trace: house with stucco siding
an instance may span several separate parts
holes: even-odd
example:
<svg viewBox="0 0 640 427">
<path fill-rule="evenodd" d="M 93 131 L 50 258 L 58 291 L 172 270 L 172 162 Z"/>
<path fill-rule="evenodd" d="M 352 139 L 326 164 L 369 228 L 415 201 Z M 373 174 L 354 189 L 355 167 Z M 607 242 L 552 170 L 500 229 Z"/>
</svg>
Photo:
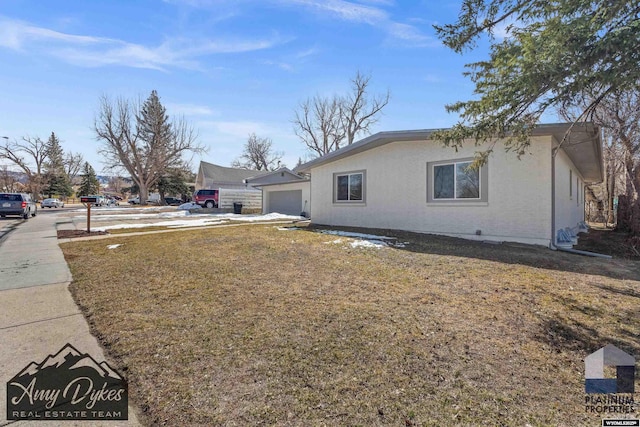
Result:
<svg viewBox="0 0 640 427">
<path fill-rule="evenodd" d="M 510 241 L 549 246 L 555 245 L 562 229 L 575 229 L 584 219 L 585 185 L 602 181 L 602 154 L 599 128 L 591 124 L 576 125 L 565 139 L 570 123 L 540 125 L 533 129 L 530 146 L 520 159 L 512 152 L 505 151 L 503 141 L 498 141 L 485 164 L 477 170 L 468 167 L 474 158 L 475 153 L 486 148 L 471 141 L 456 151 L 430 138 L 434 130 L 419 130 L 380 132 L 295 168 L 296 172 L 310 174 L 310 213 L 312 223 L 324 225 L 392 229 L 492 241 Z"/>
<path fill-rule="evenodd" d="M 201 160 L 196 177 L 195 190 L 206 189 L 252 189 L 261 185 L 282 182 L 286 182 L 304 179 L 284 166 L 274 171 L 261 170 L 262 171 L 239 168 L 226 167 L 203 161 Z"/>
</svg>

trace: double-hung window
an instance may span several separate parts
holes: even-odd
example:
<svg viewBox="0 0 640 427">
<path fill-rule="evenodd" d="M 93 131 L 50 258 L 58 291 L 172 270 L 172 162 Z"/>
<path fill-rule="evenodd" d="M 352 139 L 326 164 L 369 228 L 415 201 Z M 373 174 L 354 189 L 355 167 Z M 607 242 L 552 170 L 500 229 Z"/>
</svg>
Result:
<svg viewBox="0 0 640 427">
<path fill-rule="evenodd" d="M 365 194 L 365 175 L 364 171 L 357 171 L 359 172 L 339 173 L 334 174 L 334 201 L 339 203 L 346 202 L 356 202 L 360 203 L 364 202 Z"/>
</svg>

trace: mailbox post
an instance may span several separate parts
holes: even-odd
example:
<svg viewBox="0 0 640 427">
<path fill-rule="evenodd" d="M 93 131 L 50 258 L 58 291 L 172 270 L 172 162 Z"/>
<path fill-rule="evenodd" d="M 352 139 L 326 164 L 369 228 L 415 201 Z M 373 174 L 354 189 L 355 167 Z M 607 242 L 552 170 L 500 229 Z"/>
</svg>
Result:
<svg viewBox="0 0 640 427">
<path fill-rule="evenodd" d="M 97 202 L 97 197 L 82 196 L 80 200 L 87 208 L 87 232 L 89 235 L 90 231 L 90 215 L 91 205 Z"/>
</svg>

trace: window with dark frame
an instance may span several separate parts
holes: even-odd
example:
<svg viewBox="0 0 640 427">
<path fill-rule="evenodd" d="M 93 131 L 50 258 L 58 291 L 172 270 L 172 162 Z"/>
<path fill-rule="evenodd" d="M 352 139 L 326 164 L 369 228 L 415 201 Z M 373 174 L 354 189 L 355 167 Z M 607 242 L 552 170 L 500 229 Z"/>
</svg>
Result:
<svg viewBox="0 0 640 427">
<path fill-rule="evenodd" d="M 572 192 L 573 194 L 572 188 L 573 190 L 572 181 L 572 170 L 570 170 L 569 181 L 569 195 L 571 199 L 573 196 Z"/>
<path fill-rule="evenodd" d="M 479 170 L 470 168 L 471 162 L 457 162 L 433 166 L 433 197 L 435 200 L 476 199 L 480 199 L 480 177 Z"/>
<path fill-rule="evenodd" d="M 339 174 L 336 175 L 336 201 L 345 202 L 352 201 L 363 202 L 363 172 L 355 172 L 357 173 Z"/>
</svg>

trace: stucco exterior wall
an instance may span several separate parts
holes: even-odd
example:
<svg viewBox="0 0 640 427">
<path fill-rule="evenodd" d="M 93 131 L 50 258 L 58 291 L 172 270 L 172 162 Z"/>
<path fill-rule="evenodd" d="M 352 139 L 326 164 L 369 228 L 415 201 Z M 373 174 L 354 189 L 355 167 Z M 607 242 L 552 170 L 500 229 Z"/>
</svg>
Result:
<svg viewBox="0 0 640 427">
<path fill-rule="evenodd" d="M 574 228 L 579 222 L 584 220 L 584 181 L 579 171 L 564 151 L 559 150 L 555 158 L 555 178 L 556 182 L 555 191 L 555 225 L 554 236 L 556 236 L 556 231 L 567 227 Z"/>
<path fill-rule="evenodd" d="M 506 153 L 499 143 L 487 163 L 487 180 L 480 185 L 488 185 L 487 202 L 457 203 L 427 203 L 427 163 L 441 161 L 471 158 L 479 148 L 470 143 L 457 152 L 432 141 L 394 142 L 311 169 L 311 198 L 313 202 L 311 217 L 313 223 L 329 225 L 396 229 L 435 234 L 442 234 L 480 240 L 509 241 L 548 245 L 551 238 L 551 137 L 534 137 L 527 154 L 519 161 L 514 153 Z M 344 204 L 334 202 L 334 173 L 365 171 L 365 199 L 363 203 Z"/>
<path fill-rule="evenodd" d="M 263 214 L 268 213 L 269 201 L 269 194 L 272 192 L 281 191 L 302 190 L 302 197 L 300 209 L 300 212 L 304 212 L 311 213 L 311 190 L 310 181 L 305 180 L 303 181 L 270 185 L 262 187 L 262 210 Z"/>
</svg>

